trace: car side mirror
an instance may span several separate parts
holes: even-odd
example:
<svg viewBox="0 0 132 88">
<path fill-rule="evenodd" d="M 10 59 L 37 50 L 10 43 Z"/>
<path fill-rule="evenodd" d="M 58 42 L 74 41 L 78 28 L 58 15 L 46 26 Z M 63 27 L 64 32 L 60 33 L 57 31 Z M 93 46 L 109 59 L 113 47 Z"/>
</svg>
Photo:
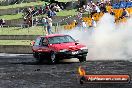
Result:
<svg viewBox="0 0 132 88">
<path fill-rule="evenodd" d="M 76 40 L 75 45 L 78 45 L 79 44 L 79 40 Z"/>
<path fill-rule="evenodd" d="M 35 42 L 36 41 L 33 41 L 29 44 L 32 46 L 34 46 Z"/>
<path fill-rule="evenodd" d="M 79 40 L 76 40 L 76 42 L 79 42 Z"/>
</svg>

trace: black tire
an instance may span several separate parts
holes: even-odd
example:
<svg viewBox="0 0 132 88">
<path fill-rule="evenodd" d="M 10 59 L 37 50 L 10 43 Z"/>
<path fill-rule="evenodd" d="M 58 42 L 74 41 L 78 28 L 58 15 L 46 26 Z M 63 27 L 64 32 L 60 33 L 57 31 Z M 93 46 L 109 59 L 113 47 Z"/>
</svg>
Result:
<svg viewBox="0 0 132 88">
<path fill-rule="evenodd" d="M 36 62 L 38 63 L 42 63 L 43 61 L 43 60 L 40 53 L 38 54 L 38 58 L 36 58 Z"/>
<path fill-rule="evenodd" d="M 78 58 L 80 62 L 85 62 L 86 60 L 86 56 L 83 56 Z"/>
<path fill-rule="evenodd" d="M 33 52 L 33 57 L 35 58 L 39 58 L 39 56 L 37 52 Z"/>
<path fill-rule="evenodd" d="M 55 52 L 51 52 L 49 58 L 49 62 L 50 64 L 54 64 L 58 62 L 58 60 L 57 60 Z"/>
</svg>

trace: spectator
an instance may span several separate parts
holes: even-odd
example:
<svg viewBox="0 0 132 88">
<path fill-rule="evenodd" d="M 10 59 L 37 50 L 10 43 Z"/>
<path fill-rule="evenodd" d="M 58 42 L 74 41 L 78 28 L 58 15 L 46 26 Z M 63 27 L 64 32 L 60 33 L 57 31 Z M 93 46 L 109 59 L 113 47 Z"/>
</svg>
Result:
<svg viewBox="0 0 132 88">
<path fill-rule="evenodd" d="M 115 14 L 113 10 L 112 8 L 110 11 L 111 16 L 112 15 L 116 15 Z"/>
<path fill-rule="evenodd" d="M 100 12 L 100 10 L 98 6 L 97 6 L 93 3 L 92 2 L 92 7 L 91 18 L 93 14 Z"/>
<path fill-rule="evenodd" d="M 48 13 L 49 9 L 50 9 L 48 4 L 45 8 L 45 13 Z"/>
<path fill-rule="evenodd" d="M 78 24 L 78 23 L 75 19 L 74 22 L 76 27 Z"/>
<path fill-rule="evenodd" d="M 41 8 L 40 6 L 38 13 L 39 11 L 39 15 L 41 15 L 43 12 L 42 6 Z"/>
<path fill-rule="evenodd" d="M 91 27 L 96 27 L 96 22 L 93 17 L 92 20 Z"/>
<path fill-rule="evenodd" d="M 79 20 L 82 19 L 82 13 L 80 12 L 78 12 L 77 17 Z"/>
<path fill-rule="evenodd" d="M 130 16 L 128 11 L 124 8 L 123 7 L 123 11 L 121 16 L 120 17 L 121 19 L 125 17 L 129 17 Z"/>
<path fill-rule="evenodd" d="M 57 5 L 56 5 L 52 8 L 57 12 L 61 11 L 61 8 Z"/>
<path fill-rule="evenodd" d="M 3 22 L 1 18 L 0 20 L 0 27 L 2 27 L 2 22 Z"/>
<path fill-rule="evenodd" d="M 32 13 L 32 7 L 29 7 L 28 10 L 29 13 Z"/>
<path fill-rule="evenodd" d="M 6 20 L 2 19 L 0 21 L 0 27 L 4 27 L 2 26 L 5 25 L 5 21 Z"/>
<path fill-rule="evenodd" d="M 83 20 L 81 25 L 83 30 L 86 30 L 87 26 L 85 22 Z"/>
<path fill-rule="evenodd" d="M 2 19 L 3 20 L 2 25 L 5 25 L 5 21 L 6 20 Z"/>
<path fill-rule="evenodd" d="M 47 30 L 48 34 L 52 34 L 52 30 L 51 32 L 52 28 L 52 19 L 48 17 L 47 18 Z"/>
<path fill-rule="evenodd" d="M 51 10 L 50 8 L 47 14 L 48 17 L 51 18 L 56 15 L 56 12 Z"/>
<path fill-rule="evenodd" d="M 46 35 L 48 34 L 47 31 L 47 18 L 44 18 L 43 16 L 42 22 L 44 29 L 44 33 L 45 31 Z"/>
<path fill-rule="evenodd" d="M 39 19 L 36 17 L 34 21 L 35 21 L 34 24 L 35 22 L 35 26 L 37 26 L 39 22 Z"/>
<path fill-rule="evenodd" d="M 107 12 L 105 4 L 103 2 L 100 4 L 100 8 L 101 12 L 106 13 Z"/>
<path fill-rule="evenodd" d="M 90 8 L 89 3 L 86 3 L 88 4 L 84 6 L 84 10 L 87 12 L 88 12 L 89 15 L 91 12 L 91 6 Z"/>
<path fill-rule="evenodd" d="M 34 15 L 35 13 L 35 9 L 32 5 L 31 10 L 32 11 L 31 14 Z"/>
<path fill-rule="evenodd" d="M 64 10 L 64 7 L 61 2 L 60 6 L 61 10 Z"/>
</svg>

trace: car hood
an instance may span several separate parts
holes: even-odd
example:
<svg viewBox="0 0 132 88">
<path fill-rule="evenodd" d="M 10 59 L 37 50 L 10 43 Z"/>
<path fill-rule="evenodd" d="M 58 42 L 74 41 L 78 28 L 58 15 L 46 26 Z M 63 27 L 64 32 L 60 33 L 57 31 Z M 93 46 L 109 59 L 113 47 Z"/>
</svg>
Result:
<svg viewBox="0 0 132 88">
<path fill-rule="evenodd" d="M 57 50 L 61 50 L 66 49 L 70 51 L 74 51 L 78 50 L 83 47 L 84 47 L 86 46 L 81 44 L 77 43 L 79 44 L 73 43 L 62 43 L 60 44 L 50 44 L 50 47 L 56 49 Z"/>
</svg>

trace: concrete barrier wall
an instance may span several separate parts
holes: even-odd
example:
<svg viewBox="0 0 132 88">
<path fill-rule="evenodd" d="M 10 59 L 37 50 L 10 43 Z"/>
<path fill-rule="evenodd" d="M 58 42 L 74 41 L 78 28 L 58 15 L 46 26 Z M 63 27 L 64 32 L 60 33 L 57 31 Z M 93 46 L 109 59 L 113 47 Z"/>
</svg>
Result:
<svg viewBox="0 0 132 88">
<path fill-rule="evenodd" d="M 39 35 L 0 35 L 0 40 L 35 40 L 37 36 L 41 36 Z"/>
<path fill-rule="evenodd" d="M 9 20 L 5 20 L 5 25 L 10 26 L 20 26 L 25 23 L 23 19 L 21 18 L 22 19 L 17 19 Z"/>
<path fill-rule="evenodd" d="M 53 23 L 61 23 L 59 22 L 60 20 L 62 24 L 63 23 L 74 21 L 73 20 L 77 18 L 74 16 L 70 17 L 69 19 L 68 16 L 55 16 L 53 19 Z M 5 23 L 5 25 L 12 26 L 17 26 L 15 27 L 19 26 L 19 27 L 24 24 L 25 24 L 24 19 L 22 18 L 18 19 L 8 20 L 5 20 L 6 25 Z M 40 17 L 39 19 L 41 19 Z M 63 21 L 63 19 L 64 19 L 64 20 Z"/>
<path fill-rule="evenodd" d="M 0 45 L 0 53 L 7 53 L 20 54 L 31 54 L 32 52 L 32 46 L 28 46 L 18 45 Z"/>
</svg>

